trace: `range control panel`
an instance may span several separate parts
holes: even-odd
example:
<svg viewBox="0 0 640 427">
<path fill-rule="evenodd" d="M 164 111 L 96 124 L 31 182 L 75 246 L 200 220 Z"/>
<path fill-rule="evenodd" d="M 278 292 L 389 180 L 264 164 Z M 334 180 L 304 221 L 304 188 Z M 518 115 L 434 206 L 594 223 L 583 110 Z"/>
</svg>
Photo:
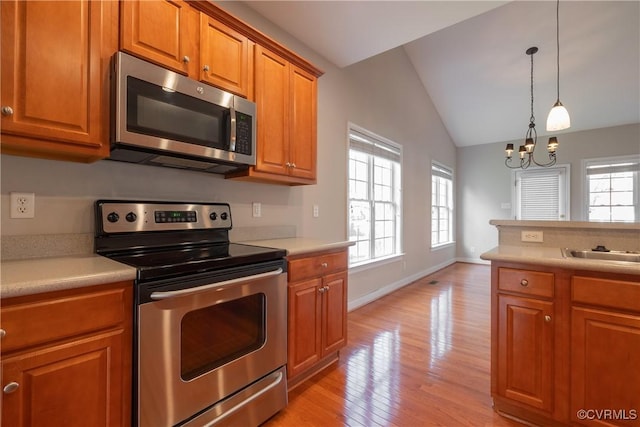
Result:
<svg viewBox="0 0 640 427">
<path fill-rule="evenodd" d="M 154 231 L 174 231 L 194 229 L 232 229 L 230 206 L 225 203 L 194 203 L 172 202 L 138 202 L 116 201 L 96 201 L 97 211 L 96 224 L 106 233 L 120 233 Z"/>
</svg>

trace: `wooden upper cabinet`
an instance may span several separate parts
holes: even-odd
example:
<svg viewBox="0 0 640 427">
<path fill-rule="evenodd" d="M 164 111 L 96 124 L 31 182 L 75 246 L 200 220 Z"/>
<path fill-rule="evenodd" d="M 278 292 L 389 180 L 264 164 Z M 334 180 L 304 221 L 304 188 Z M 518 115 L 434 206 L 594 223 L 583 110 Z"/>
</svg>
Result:
<svg viewBox="0 0 640 427">
<path fill-rule="evenodd" d="M 281 183 L 292 185 L 311 184 L 316 183 L 317 109 L 317 76 L 305 71 L 281 56 L 257 44 L 254 49 L 255 55 L 255 101 L 257 105 L 257 164 L 243 174 L 232 176 L 254 180 Z"/>
<path fill-rule="evenodd" d="M 121 8 L 121 49 L 128 52 L 142 57 L 177 72 L 188 75 L 196 75 L 198 68 L 198 50 L 199 24 L 198 19 L 199 13 L 191 8 L 185 1 L 176 0 L 147 1 L 143 0 L 129 0 L 120 2 Z"/>
<path fill-rule="evenodd" d="M 248 38 L 205 14 L 200 13 L 200 80 L 222 88 L 244 97 L 249 97 L 250 91 L 249 77 L 250 65 L 250 42 Z"/>
<path fill-rule="evenodd" d="M 257 113 L 257 163 L 254 170 L 274 174 L 287 175 L 289 171 L 289 145 L 290 101 L 288 96 L 290 82 L 289 78 L 290 64 L 283 58 L 259 46 L 256 46 L 255 76 Z"/>
<path fill-rule="evenodd" d="M 117 51 L 118 5 L 114 2 L 76 1 L 2 1 L 0 8 L 2 16 L 1 105 L 2 153 L 80 161 L 92 161 L 109 156 L 109 66 L 111 56 Z"/>
</svg>

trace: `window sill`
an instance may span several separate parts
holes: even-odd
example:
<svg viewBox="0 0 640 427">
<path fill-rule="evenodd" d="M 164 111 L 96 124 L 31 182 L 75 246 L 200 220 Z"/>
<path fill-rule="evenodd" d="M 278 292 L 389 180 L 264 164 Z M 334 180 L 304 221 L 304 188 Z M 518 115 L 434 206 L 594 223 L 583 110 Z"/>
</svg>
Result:
<svg viewBox="0 0 640 427">
<path fill-rule="evenodd" d="M 456 242 L 454 241 L 452 242 L 450 242 L 437 245 L 431 247 L 430 249 L 433 251 L 441 250 L 450 248 L 451 247 L 455 247 Z"/>
<path fill-rule="evenodd" d="M 383 265 L 388 264 L 402 260 L 404 257 L 404 253 L 398 254 L 382 258 L 378 258 L 373 260 L 364 261 L 356 264 L 349 264 L 349 272 L 355 273 L 379 267 Z"/>
</svg>

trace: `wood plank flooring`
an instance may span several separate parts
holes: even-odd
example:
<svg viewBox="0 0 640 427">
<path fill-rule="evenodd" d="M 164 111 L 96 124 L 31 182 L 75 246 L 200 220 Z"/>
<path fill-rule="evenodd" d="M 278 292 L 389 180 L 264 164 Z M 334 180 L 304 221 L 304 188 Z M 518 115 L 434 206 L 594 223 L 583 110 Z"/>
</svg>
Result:
<svg viewBox="0 0 640 427">
<path fill-rule="evenodd" d="M 335 426 L 396 426 L 400 427 L 423 426 L 522 426 L 497 414 L 491 408 L 490 384 L 490 267 L 483 265 L 456 263 L 352 312 L 348 315 L 348 346 L 341 351 L 340 361 L 289 392 L 289 406 L 265 423 L 265 427 L 294 426 L 330 427 Z"/>
</svg>

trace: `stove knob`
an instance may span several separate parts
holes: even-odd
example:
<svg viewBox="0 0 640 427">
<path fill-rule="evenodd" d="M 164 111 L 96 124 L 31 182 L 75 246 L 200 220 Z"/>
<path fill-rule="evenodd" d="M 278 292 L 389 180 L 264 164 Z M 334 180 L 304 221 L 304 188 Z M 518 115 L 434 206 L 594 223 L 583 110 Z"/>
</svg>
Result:
<svg viewBox="0 0 640 427">
<path fill-rule="evenodd" d="M 125 217 L 128 222 L 135 222 L 137 218 L 137 215 L 134 213 L 133 212 L 129 212 Z"/>
<path fill-rule="evenodd" d="M 107 215 L 107 220 L 112 223 L 114 223 L 118 221 L 119 220 L 119 216 L 116 212 L 112 212 Z"/>
<path fill-rule="evenodd" d="M 217 218 L 217 213 L 215 212 L 211 212 L 209 216 L 211 220 L 215 221 Z"/>
<path fill-rule="evenodd" d="M 228 217 L 228 214 L 226 212 L 222 212 L 220 216 L 223 221 L 226 221 Z"/>
</svg>

